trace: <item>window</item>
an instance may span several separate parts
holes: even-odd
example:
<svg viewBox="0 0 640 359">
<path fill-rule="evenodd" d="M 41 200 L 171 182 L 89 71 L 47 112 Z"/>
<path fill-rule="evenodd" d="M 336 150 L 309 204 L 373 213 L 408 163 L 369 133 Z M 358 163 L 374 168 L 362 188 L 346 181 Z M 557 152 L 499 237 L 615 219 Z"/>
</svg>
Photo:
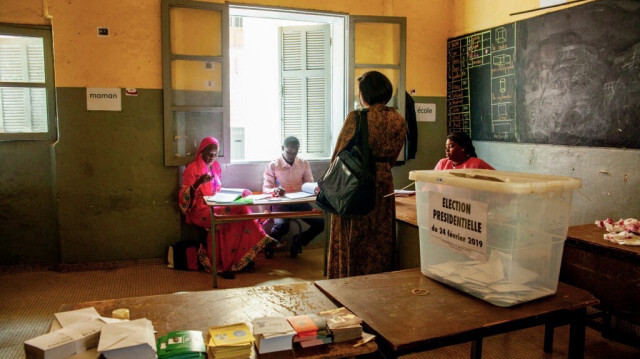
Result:
<svg viewBox="0 0 640 359">
<path fill-rule="evenodd" d="M 221 142 L 220 163 L 267 161 L 278 156 L 283 138 L 293 135 L 301 141 L 300 155 L 308 159 L 327 159 L 346 115 L 357 99 L 356 78 L 366 70 L 375 69 L 388 75 L 394 86 L 394 97 L 391 104 L 404 114 L 404 41 L 406 20 L 402 18 L 352 16 L 311 11 L 222 4 L 180 0 L 163 0 L 163 69 L 165 136 L 165 165 L 184 165 L 192 160 L 200 140 L 206 136 L 214 136 Z M 356 38 L 347 45 L 348 33 Z"/>
<path fill-rule="evenodd" d="M 336 136 L 344 117 L 346 105 L 346 85 L 344 71 L 344 37 L 346 22 L 346 16 L 292 11 L 281 11 L 233 6 L 229 11 L 231 18 L 230 38 L 231 134 L 231 162 L 268 161 L 278 156 L 283 139 L 288 136 L 297 136 L 301 144 L 299 155 L 307 159 L 327 159 L 331 154 L 331 139 Z"/>
<path fill-rule="evenodd" d="M 165 165 L 184 165 L 193 160 L 200 142 L 204 137 L 215 136 L 220 142 L 219 157 L 222 162 L 228 162 L 229 145 L 228 136 L 229 131 L 228 60 L 228 14 L 226 5 L 176 0 L 168 0 L 162 2 L 163 51 L 163 84 Z"/>
<path fill-rule="evenodd" d="M 0 25 L 0 140 L 43 140 L 56 138 L 55 118 L 53 72 L 50 29 L 43 27 L 27 27 Z"/>
<path fill-rule="evenodd" d="M 374 70 L 381 72 L 391 81 L 394 89 L 392 98 L 387 105 L 395 108 L 404 119 L 405 113 L 405 86 L 406 76 L 405 67 L 406 45 L 405 39 L 406 29 L 406 18 L 396 17 L 350 16 L 350 43 L 355 45 L 350 50 L 349 56 L 350 62 L 349 68 L 350 74 L 349 88 L 350 100 L 350 111 L 358 107 L 358 94 L 357 79 L 366 72 Z M 397 160 L 401 161 L 405 159 L 404 146 Z"/>
</svg>

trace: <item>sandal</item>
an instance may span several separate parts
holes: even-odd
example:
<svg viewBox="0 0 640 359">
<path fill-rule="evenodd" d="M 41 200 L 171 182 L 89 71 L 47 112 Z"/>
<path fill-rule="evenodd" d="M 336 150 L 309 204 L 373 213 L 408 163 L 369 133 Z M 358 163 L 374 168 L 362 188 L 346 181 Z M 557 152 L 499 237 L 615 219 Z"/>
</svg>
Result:
<svg viewBox="0 0 640 359">
<path fill-rule="evenodd" d="M 235 275 L 233 272 L 229 271 L 222 271 L 224 272 L 219 272 L 217 273 L 221 278 L 226 279 L 235 279 Z"/>
</svg>

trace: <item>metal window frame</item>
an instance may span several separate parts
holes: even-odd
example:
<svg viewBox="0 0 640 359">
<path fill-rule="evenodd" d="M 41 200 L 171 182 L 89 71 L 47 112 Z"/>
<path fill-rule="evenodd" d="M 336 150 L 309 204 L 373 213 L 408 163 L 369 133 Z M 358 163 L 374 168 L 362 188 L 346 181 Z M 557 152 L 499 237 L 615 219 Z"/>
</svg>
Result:
<svg viewBox="0 0 640 359">
<path fill-rule="evenodd" d="M 164 160 L 165 166 L 179 166 L 189 164 L 196 155 L 176 159 L 172 154 L 173 113 L 178 111 L 193 112 L 222 112 L 223 132 L 222 145 L 222 156 L 218 157 L 218 162 L 222 164 L 230 164 L 230 115 L 229 78 L 229 10 L 228 3 L 224 4 L 185 0 L 162 0 L 161 17 L 162 40 L 163 96 L 164 142 Z M 179 7 L 214 11 L 221 12 L 221 56 L 203 56 L 171 54 L 170 11 L 171 7 Z M 222 70 L 222 93 L 223 107 L 209 106 L 173 106 L 172 75 L 171 60 L 190 60 L 220 62 Z"/>
<path fill-rule="evenodd" d="M 354 80 L 356 68 L 374 68 L 399 70 L 399 76 L 397 106 L 397 111 L 405 118 L 405 104 L 406 100 L 404 94 L 406 91 L 406 17 L 369 16 L 353 15 L 349 17 L 349 43 L 348 90 L 348 96 L 349 100 L 348 105 L 349 111 L 354 111 L 355 95 L 355 82 Z M 399 24 L 400 28 L 399 65 L 367 64 L 360 64 L 355 62 L 355 26 L 357 22 L 366 23 L 386 23 Z"/>
</svg>

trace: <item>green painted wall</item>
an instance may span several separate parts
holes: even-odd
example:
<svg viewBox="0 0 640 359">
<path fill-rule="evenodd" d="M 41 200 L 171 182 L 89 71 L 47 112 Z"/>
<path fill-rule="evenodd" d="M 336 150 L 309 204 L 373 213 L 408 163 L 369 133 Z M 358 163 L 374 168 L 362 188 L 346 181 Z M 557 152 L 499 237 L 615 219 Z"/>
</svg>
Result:
<svg viewBox="0 0 640 359">
<path fill-rule="evenodd" d="M 424 97 L 414 96 L 413 98 L 416 103 L 432 103 L 436 104 L 436 122 L 418 122 L 418 150 L 416 154 L 416 158 L 407 162 L 401 166 L 397 166 L 393 168 L 393 175 L 395 188 L 401 188 L 412 182 L 409 178 L 409 172 L 413 170 L 428 170 L 433 169 L 437 162 L 445 156 L 445 145 L 447 132 L 446 121 L 446 97 Z M 397 250 L 399 269 L 414 268 L 420 266 L 419 235 L 418 229 L 405 223 L 397 222 L 396 230 Z M 413 186 L 408 189 L 415 189 Z"/>
<path fill-rule="evenodd" d="M 59 122 L 59 140 L 56 144 L 40 141 L 16 141 L 0 143 L 0 234 L 4 250 L 0 252 L 0 265 L 74 263 L 127 259 L 160 258 L 165 256 L 167 246 L 181 238 L 180 217 L 176 202 L 177 198 L 179 168 L 164 166 L 163 147 L 162 90 L 139 89 L 139 95 L 122 97 L 122 112 L 86 111 L 86 90 L 82 88 L 57 88 L 57 106 Z M 393 170 L 397 188 L 408 184 L 409 170 L 431 168 L 443 154 L 446 123 L 444 116 L 444 98 L 416 97 L 416 102 L 436 103 L 436 123 L 418 122 L 419 144 L 417 158 Z M 222 173 L 227 183 L 246 184 L 246 174 L 255 172 L 256 179 L 245 186 L 253 189 L 252 182 L 258 183 L 266 163 L 255 163 L 250 165 L 225 166 Z M 318 176 L 327 163 L 315 163 Z"/>
<path fill-rule="evenodd" d="M 409 172 L 413 170 L 420 170 L 433 169 L 437 162 L 445 156 L 444 150 L 445 146 L 447 132 L 446 127 L 446 97 L 430 97 L 414 96 L 413 98 L 416 103 L 432 103 L 436 104 L 436 122 L 418 122 L 418 149 L 415 159 L 407 161 L 404 165 L 394 167 L 392 171 L 393 175 L 395 188 L 402 188 L 410 183 L 409 176 Z"/>
<path fill-rule="evenodd" d="M 84 88 L 57 88 L 60 141 L 55 147 L 60 245 L 60 258 L 63 263 L 69 263 L 104 260 L 164 257 L 167 245 L 180 239 L 180 220 L 177 204 L 178 171 L 176 167 L 165 167 L 163 161 L 163 145 L 162 90 L 139 89 L 139 96 L 122 96 L 122 112 L 96 111 L 86 111 L 86 93 Z"/>
<path fill-rule="evenodd" d="M 0 265 L 29 264 L 52 264 L 57 262 L 59 255 L 53 186 L 50 143 L 46 141 L 6 141 L 0 143 Z"/>
</svg>

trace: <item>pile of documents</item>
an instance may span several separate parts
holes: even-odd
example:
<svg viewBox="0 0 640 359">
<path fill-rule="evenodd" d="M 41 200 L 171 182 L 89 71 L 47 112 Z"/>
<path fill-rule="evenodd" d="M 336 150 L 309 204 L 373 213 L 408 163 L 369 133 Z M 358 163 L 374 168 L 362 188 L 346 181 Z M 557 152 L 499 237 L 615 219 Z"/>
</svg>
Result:
<svg viewBox="0 0 640 359">
<path fill-rule="evenodd" d="M 202 359 L 206 358 L 206 349 L 201 331 L 193 330 L 182 330 L 180 331 L 173 331 L 159 338 L 157 342 L 158 354 L 158 359 Z"/>
<path fill-rule="evenodd" d="M 342 307 L 336 309 L 320 312 L 319 315 L 326 318 L 327 326 L 333 335 L 333 342 L 337 343 L 362 338 L 363 329 L 361 324 L 362 320 L 347 309 Z"/>
<path fill-rule="evenodd" d="M 332 343 L 331 333 L 328 328 L 326 318 L 324 317 L 313 314 L 312 314 L 287 317 L 287 321 L 291 324 L 292 328 L 296 331 L 296 335 L 293 336 L 293 342 L 299 342 L 302 348 Z"/>
<path fill-rule="evenodd" d="M 449 261 L 424 267 L 423 271 L 430 277 L 457 288 L 499 306 L 508 306 L 553 294 L 553 290 L 545 287 L 538 274 L 517 264 L 510 254 L 493 249 L 487 262 L 475 260 L 461 261 Z"/>
<path fill-rule="evenodd" d="M 118 321 L 111 318 L 101 317 L 97 311 L 92 307 L 71 311 L 56 313 L 54 322 L 49 333 L 25 341 L 24 346 L 27 359 L 32 359 L 51 358 L 55 359 L 60 358 L 66 358 L 73 355 L 85 352 L 88 350 L 97 346 L 102 328 L 109 322 Z"/>
<path fill-rule="evenodd" d="M 123 359 L 127 358 L 148 359 L 155 359 L 157 350 L 153 325 L 148 319 L 142 318 L 134 320 L 108 324 L 103 327 L 98 346 L 98 351 L 105 359 Z"/>
<path fill-rule="evenodd" d="M 291 350 L 292 348 L 292 338 L 296 333 L 287 320 L 283 317 L 260 317 L 262 318 L 257 318 L 252 321 L 253 330 L 253 334 L 256 339 L 256 346 L 260 354 L 263 354 L 273 352 Z"/>
<path fill-rule="evenodd" d="M 253 344 L 255 340 L 247 324 L 243 323 L 238 323 L 229 325 L 209 328 L 207 346 L 207 351 L 209 359 L 237 359 L 250 358 Z"/>
</svg>

